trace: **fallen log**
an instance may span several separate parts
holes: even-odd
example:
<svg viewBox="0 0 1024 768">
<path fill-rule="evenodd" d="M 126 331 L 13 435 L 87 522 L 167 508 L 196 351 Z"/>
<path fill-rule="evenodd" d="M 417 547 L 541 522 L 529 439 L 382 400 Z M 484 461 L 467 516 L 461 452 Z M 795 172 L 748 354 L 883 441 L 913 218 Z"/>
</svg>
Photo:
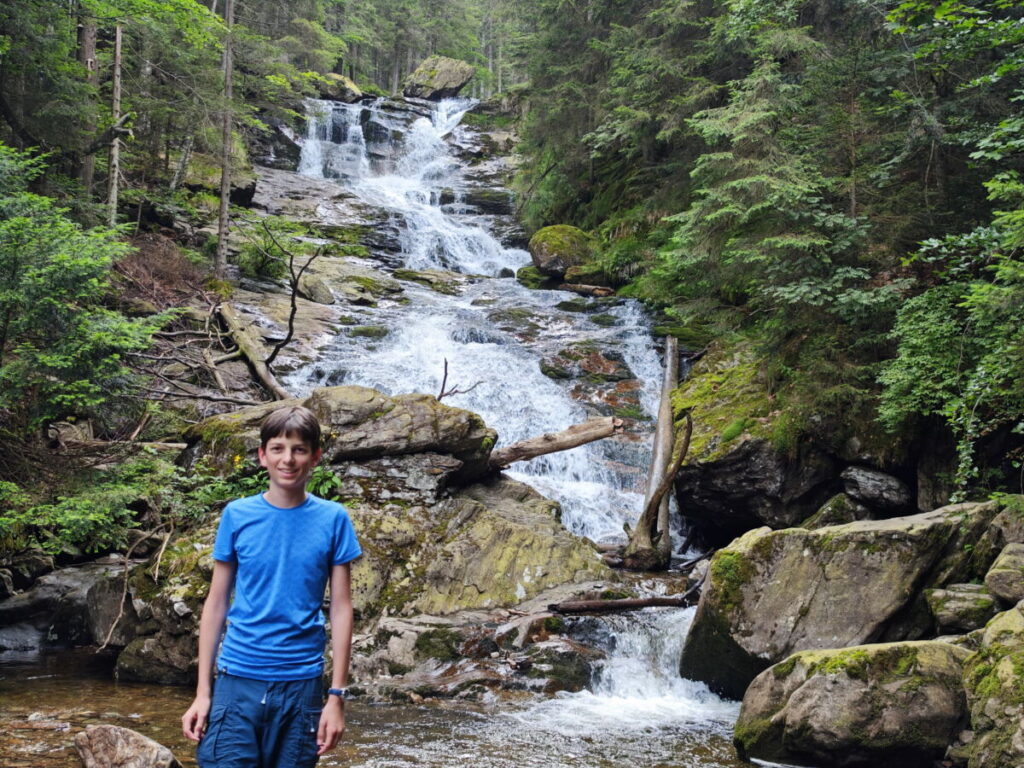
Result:
<svg viewBox="0 0 1024 768">
<path fill-rule="evenodd" d="M 622 432 L 623 420 L 612 417 L 606 417 L 577 424 L 559 432 L 544 434 L 492 451 L 488 462 L 493 469 L 501 469 L 514 462 L 528 460 L 544 455 L 570 449 Z"/>
<path fill-rule="evenodd" d="M 599 599 L 591 600 L 569 601 L 548 605 L 548 611 L 564 614 L 589 613 L 607 613 L 640 609 L 650 607 L 686 607 L 693 604 L 692 593 L 688 592 L 682 596 L 615 599 L 609 600 L 603 600 Z"/>
<path fill-rule="evenodd" d="M 614 289 L 607 287 L 582 284 L 576 284 L 564 283 L 558 285 L 556 289 L 575 293 L 584 296 L 605 297 L 610 296 L 615 293 Z"/>
<path fill-rule="evenodd" d="M 280 385 L 265 362 L 266 355 L 262 341 L 255 336 L 250 326 L 244 324 L 232 306 L 228 304 L 220 304 L 219 313 L 239 351 L 247 359 L 260 382 L 279 400 L 291 399 L 293 395 Z"/>
</svg>

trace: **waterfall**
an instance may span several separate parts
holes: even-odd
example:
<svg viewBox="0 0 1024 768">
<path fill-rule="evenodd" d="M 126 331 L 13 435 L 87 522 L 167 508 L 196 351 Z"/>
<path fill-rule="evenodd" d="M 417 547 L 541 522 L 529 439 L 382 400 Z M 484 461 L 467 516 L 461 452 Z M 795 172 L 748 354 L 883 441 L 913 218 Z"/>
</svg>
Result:
<svg viewBox="0 0 1024 768">
<path fill-rule="evenodd" d="M 642 384 L 637 396 L 648 419 L 656 413 L 661 364 L 652 344 L 648 322 L 635 302 L 610 301 L 602 322 L 559 305 L 578 296 L 560 291 L 532 291 L 503 276 L 531 262 L 525 250 L 504 247 L 491 233 L 488 220 L 463 202 L 478 184 L 453 154 L 446 138 L 461 130 L 457 123 L 473 102 L 464 99 L 443 101 L 428 115 L 380 101 L 370 106 L 311 101 L 299 170 L 302 174 L 336 179 L 362 203 L 387 211 L 400 228 L 401 259 L 407 269 L 446 269 L 469 277 L 460 295 L 448 296 L 411 283 L 405 288 L 415 312 L 384 302 L 374 309 L 357 309 L 359 323 L 387 326 L 389 334 L 373 346 L 341 335 L 332 343 L 324 358 L 289 375 L 288 384 L 299 392 L 323 384 L 359 384 L 392 394 L 407 391 L 439 392 L 445 359 L 449 363 L 449 383 L 467 391 L 444 402 L 480 413 L 499 433 L 499 445 L 568 427 L 595 415 L 569 382 L 552 380 L 541 371 L 540 360 L 582 340 L 617 351 Z M 623 523 L 634 521 L 642 505 L 643 470 L 649 462 L 651 424 L 639 422 L 632 440 L 606 440 L 515 465 L 509 474 L 563 504 L 563 522 L 571 532 L 598 540 L 623 540 Z M 512 310 L 511 321 L 503 322 L 502 308 Z M 529 327 L 530 333 L 517 332 L 516 323 Z"/>
</svg>

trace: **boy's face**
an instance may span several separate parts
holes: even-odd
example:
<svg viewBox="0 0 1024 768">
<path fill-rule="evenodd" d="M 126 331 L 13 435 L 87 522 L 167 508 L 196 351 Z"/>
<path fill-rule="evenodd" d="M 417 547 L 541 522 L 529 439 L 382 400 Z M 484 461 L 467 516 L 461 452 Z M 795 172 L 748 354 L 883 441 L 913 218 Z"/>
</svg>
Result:
<svg viewBox="0 0 1024 768">
<path fill-rule="evenodd" d="M 257 451 L 261 466 L 267 469 L 270 479 L 270 485 L 286 491 L 304 490 L 310 475 L 321 457 L 321 451 L 318 447 L 315 451 L 309 444 L 297 435 L 290 434 L 273 437 Z"/>
</svg>

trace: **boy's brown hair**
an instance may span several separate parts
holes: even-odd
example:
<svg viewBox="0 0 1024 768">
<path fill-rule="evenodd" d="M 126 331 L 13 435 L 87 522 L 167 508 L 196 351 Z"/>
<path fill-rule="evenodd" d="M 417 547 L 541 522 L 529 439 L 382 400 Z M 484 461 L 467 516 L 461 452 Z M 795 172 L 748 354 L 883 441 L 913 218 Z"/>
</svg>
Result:
<svg viewBox="0 0 1024 768">
<path fill-rule="evenodd" d="M 294 434 L 308 444 L 311 450 L 315 451 L 320 448 L 321 434 L 321 426 L 316 416 L 307 408 L 300 406 L 288 406 L 277 409 L 267 416 L 261 424 L 260 433 L 260 446 L 265 449 L 268 442 L 275 437 L 286 436 Z"/>
</svg>

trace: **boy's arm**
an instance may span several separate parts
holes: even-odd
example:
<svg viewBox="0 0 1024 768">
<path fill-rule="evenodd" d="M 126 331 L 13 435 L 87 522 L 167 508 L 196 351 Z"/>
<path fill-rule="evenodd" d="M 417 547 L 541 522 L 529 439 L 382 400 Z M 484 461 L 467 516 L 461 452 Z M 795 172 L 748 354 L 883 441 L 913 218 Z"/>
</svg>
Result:
<svg viewBox="0 0 1024 768">
<path fill-rule="evenodd" d="M 198 678 L 196 696 L 192 704 L 182 718 L 183 734 L 191 740 L 199 741 L 204 733 L 211 704 L 213 672 L 217 648 L 227 615 L 237 567 L 236 563 L 215 560 L 211 584 L 200 619 L 198 653 Z"/>
<path fill-rule="evenodd" d="M 350 580 L 350 564 L 332 565 L 330 577 L 330 598 L 331 648 L 333 662 L 331 688 L 344 688 L 347 684 L 351 648 L 353 621 Z M 319 756 L 334 748 L 343 735 L 345 728 L 344 701 L 339 696 L 329 695 L 321 716 L 317 738 Z"/>
</svg>

